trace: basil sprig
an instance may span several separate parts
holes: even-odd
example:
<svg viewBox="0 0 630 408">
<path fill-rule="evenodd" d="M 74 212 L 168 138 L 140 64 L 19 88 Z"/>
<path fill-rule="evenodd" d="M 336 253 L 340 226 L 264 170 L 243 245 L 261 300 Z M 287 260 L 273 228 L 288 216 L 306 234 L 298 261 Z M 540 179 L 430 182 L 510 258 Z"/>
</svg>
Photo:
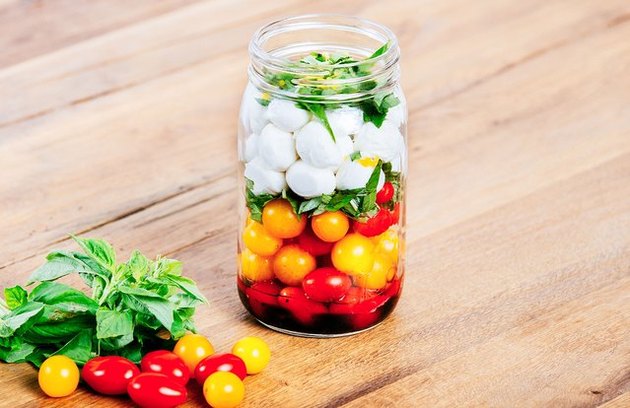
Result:
<svg viewBox="0 0 630 408">
<path fill-rule="evenodd" d="M 46 257 L 47 261 L 31 275 L 28 284 L 36 284 L 29 294 L 21 285 L 4 289 L 5 301 L 0 301 L 0 360 L 10 363 L 19 362 L 30 362 L 38 366 L 50 355 L 63 354 L 80 364 L 97 355 L 121 355 L 137 363 L 147 351 L 159 348 L 170 348 L 176 339 L 195 329 L 192 317 L 197 305 L 207 302 L 193 280 L 182 276 L 182 263 L 176 260 L 165 258 L 149 259 L 138 251 L 134 251 L 126 263 L 117 263 L 114 248 L 105 240 L 73 237 L 83 251 L 53 251 Z M 80 290 L 55 281 L 65 276 L 77 273 L 91 290 L 91 297 Z"/>
</svg>

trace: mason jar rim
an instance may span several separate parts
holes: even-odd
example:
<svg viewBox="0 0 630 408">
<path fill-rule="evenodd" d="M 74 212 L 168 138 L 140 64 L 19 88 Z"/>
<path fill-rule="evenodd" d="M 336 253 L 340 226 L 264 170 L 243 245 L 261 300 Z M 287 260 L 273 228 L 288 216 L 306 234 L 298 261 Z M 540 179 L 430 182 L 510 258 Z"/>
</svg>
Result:
<svg viewBox="0 0 630 408">
<path fill-rule="evenodd" d="M 381 55 L 352 63 L 330 64 L 326 68 L 350 67 L 367 63 L 374 63 L 398 58 L 398 42 L 394 33 L 384 25 L 368 19 L 340 14 L 325 13 L 300 15 L 281 19 L 269 23 L 259 28 L 253 35 L 249 46 L 249 50 L 252 57 L 261 60 L 270 65 L 274 65 L 279 68 L 300 71 L 300 68 L 313 68 L 310 65 L 297 61 L 292 61 L 274 55 L 263 48 L 263 44 L 274 35 L 311 28 L 326 28 L 363 34 L 388 45 L 388 49 Z M 327 20 L 339 20 L 339 22 L 325 21 Z"/>
<path fill-rule="evenodd" d="M 371 20 L 348 15 L 320 13 L 295 16 L 274 21 L 263 26 L 255 32 L 249 44 L 250 62 L 250 80 L 261 90 L 290 99 L 310 99 L 311 95 L 298 95 L 291 91 L 284 90 L 267 83 L 265 76 L 267 72 L 287 73 L 300 77 L 303 83 L 309 83 L 309 77 L 325 71 L 340 68 L 349 68 L 369 63 L 374 68 L 369 75 L 347 78 L 333 78 L 312 82 L 314 86 L 332 86 L 355 85 L 374 80 L 379 84 L 377 88 L 357 94 L 337 94 L 327 95 L 328 101 L 337 101 L 360 99 L 375 93 L 388 90 L 394 87 L 398 80 L 398 70 L 399 52 L 398 41 L 394 33 L 387 27 Z M 273 50 L 267 51 L 264 46 L 270 40 L 279 35 L 309 29 L 318 29 L 358 34 L 388 46 L 384 52 L 374 57 L 368 54 L 366 58 L 355 62 L 328 64 L 320 66 L 293 60 L 276 54 Z M 359 51 L 358 47 L 346 46 L 339 44 L 332 44 L 335 48 Z"/>
</svg>

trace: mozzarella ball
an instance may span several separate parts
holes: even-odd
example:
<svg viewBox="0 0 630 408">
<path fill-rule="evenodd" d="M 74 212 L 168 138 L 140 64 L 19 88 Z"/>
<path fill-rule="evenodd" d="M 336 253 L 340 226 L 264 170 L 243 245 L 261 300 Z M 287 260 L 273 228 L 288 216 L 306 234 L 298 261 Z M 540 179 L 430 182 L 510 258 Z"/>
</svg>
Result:
<svg viewBox="0 0 630 408">
<path fill-rule="evenodd" d="M 241 161 L 248 162 L 254 159 L 258 154 L 258 140 L 259 136 L 256 134 L 252 134 L 248 137 L 247 137 L 244 143 L 239 144 L 239 157 Z"/>
<path fill-rule="evenodd" d="M 401 124 L 406 123 L 406 110 L 403 103 L 401 103 L 392 108 L 389 109 L 386 116 L 386 120 L 390 121 L 393 124 L 397 127 L 400 127 Z"/>
<path fill-rule="evenodd" d="M 352 140 L 350 136 L 336 136 L 336 144 L 337 148 L 341 154 L 342 158 L 344 159 L 351 155 L 354 150 L 354 146 Z"/>
<path fill-rule="evenodd" d="M 259 134 L 266 124 L 267 122 L 267 118 L 266 114 L 267 108 L 261 105 L 256 99 L 262 97 L 262 93 L 258 90 L 250 83 L 245 89 L 242 100 L 240 116 L 244 126 L 250 131 L 254 133 Z"/>
<path fill-rule="evenodd" d="M 397 172 L 399 172 L 403 174 L 406 174 L 407 170 L 407 166 L 406 149 L 404 146 L 403 149 L 400 155 L 396 156 L 391 162 L 392 166 L 392 171 Z"/>
<path fill-rule="evenodd" d="M 313 167 L 304 161 L 298 159 L 288 170 L 286 174 L 287 183 L 293 192 L 305 198 L 311 198 L 319 196 L 323 194 L 332 194 L 336 187 L 335 176 L 332 170 Z"/>
<path fill-rule="evenodd" d="M 310 113 L 303 109 L 298 108 L 295 102 L 293 101 L 282 99 L 272 99 L 267 109 L 267 118 L 278 128 L 287 132 L 293 132 L 301 128 L 309 122 L 310 118 Z"/>
<path fill-rule="evenodd" d="M 272 124 L 268 124 L 262 131 L 257 141 L 258 147 L 258 153 L 269 169 L 277 171 L 286 171 L 290 165 L 294 163 L 297 159 L 294 140 L 291 133 L 280 130 Z"/>
<path fill-rule="evenodd" d="M 257 195 L 264 194 L 277 194 L 284 190 L 287 186 L 284 174 L 280 172 L 274 171 L 266 167 L 264 162 L 260 158 L 256 158 L 245 164 L 244 176 L 253 182 L 252 192 Z"/>
<path fill-rule="evenodd" d="M 338 190 L 347 190 L 361 188 L 365 187 L 371 175 L 374 170 L 375 166 L 363 164 L 358 160 L 356 161 L 345 161 L 340 167 L 336 175 L 336 185 Z M 385 173 L 381 170 L 377 187 L 377 192 L 381 189 L 385 182 Z"/>
<path fill-rule="evenodd" d="M 365 123 L 356 137 L 354 149 L 359 151 L 363 157 L 377 157 L 386 162 L 393 160 L 396 156 L 400 154 L 404 146 L 404 139 L 398 128 L 392 122 L 385 120 L 379 129 L 371 122 Z"/>
<path fill-rule="evenodd" d="M 334 133 L 336 138 L 356 134 L 361 128 L 363 124 L 363 113 L 360 109 L 352 107 L 344 107 L 334 110 L 327 110 L 326 113 L 328 121 Z"/>
<path fill-rule="evenodd" d="M 317 168 L 326 168 L 335 170 L 343 160 L 343 156 L 340 149 L 324 126 L 318 121 L 312 121 L 295 133 L 296 149 L 301 159 L 310 165 Z"/>
</svg>

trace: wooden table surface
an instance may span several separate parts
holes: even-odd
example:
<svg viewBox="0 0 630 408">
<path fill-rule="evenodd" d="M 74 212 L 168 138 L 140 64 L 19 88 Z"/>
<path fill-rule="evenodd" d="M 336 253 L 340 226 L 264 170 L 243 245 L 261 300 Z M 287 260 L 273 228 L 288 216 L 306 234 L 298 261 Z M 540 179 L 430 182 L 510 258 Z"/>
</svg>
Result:
<svg viewBox="0 0 630 408">
<path fill-rule="evenodd" d="M 21 284 L 50 249 L 71 247 L 67 233 L 105 237 L 126 255 L 134 248 L 182 259 L 186 273 L 198 281 L 211 304 L 198 310 L 197 323 L 219 350 L 227 351 L 241 335 L 259 335 L 269 342 L 274 356 L 266 372 L 246 380 L 246 407 L 426 407 L 444 406 L 535 407 L 630 406 L 630 5 L 627 0 L 509 0 L 306 1 L 92 0 L 84 3 L 71 0 L 0 0 L 0 285 Z M 380 328 L 349 338 L 317 341 L 278 334 L 254 324 L 240 304 L 235 287 L 236 124 L 240 95 L 246 81 L 247 43 L 256 27 L 280 17 L 316 11 L 348 13 L 375 19 L 391 27 L 400 38 L 404 87 L 409 103 L 408 262 L 405 290 L 397 310 Z M 82 390 L 63 400 L 46 399 L 37 388 L 36 373 L 30 365 L 0 365 L 0 383 L 2 407 L 126 407 L 130 401 L 95 396 Z M 190 406 L 202 405 L 200 393 L 194 390 Z"/>
</svg>

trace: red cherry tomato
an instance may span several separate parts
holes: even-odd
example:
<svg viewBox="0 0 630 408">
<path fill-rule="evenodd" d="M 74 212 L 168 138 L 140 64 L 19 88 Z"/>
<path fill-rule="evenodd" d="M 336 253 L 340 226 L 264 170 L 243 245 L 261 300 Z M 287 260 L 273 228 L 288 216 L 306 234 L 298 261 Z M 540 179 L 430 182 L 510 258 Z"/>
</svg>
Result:
<svg viewBox="0 0 630 408">
<path fill-rule="evenodd" d="M 150 352 L 143 357 L 141 361 L 141 368 L 143 372 L 151 372 L 163 374 L 171 379 L 184 385 L 186 385 L 190 378 L 190 372 L 184 361 L 174 353 L 166 350 L 159 350 Z"/>
<path fill-rule="evenodd" d="M 104 356 L 94 358 L 86 362 L 81 371 L 81 378 L 95 391 L 101 394 L 108 395 L 121 395 L 127 393 L 127 386 L 131 379 L 141 373 L 136 365 L 128 359 L 117 356 Z"/>
<path fill-rule="evenodd" d="M 302 325 L 310 325 L 314 323 L 315 316 L 319 314 L 323 314 L 327 313 L 327 309 L 325 305 L 311 300 L 307 298 L 302 288 L 294 287 L 285 287 L 280 293 L 278 299 L 278 304 L 291 312 L 295 319 Z"/>
<path fill-rule="evenodd" d="M 381 209 L 375 216 L 369 219 L 365 222 L 361 222 L 355 221 L 353 225 L 354 231 L 364 236 L 370 237 L 382 234 L 384 232 L 391 226 L 393 220 L 390 212 L 385 209 Z"/>
<path fill-rule="evenodd" d="M 239 357 L 230 353 L 225 353 L 223 354 L 217 354 L 207 357 L 198 364 L 195 373 L 195 377 L 198 383 L 203 386 L 206 379 L 212 374 L 218 371 L 231 372 L 236 375 L 242 380 L 247 376 L 246 366 L 243 360 Z"/>
<path fill-rule="evenodd" d="M 392 225 L 396 224 L 399 222 L 400 218 L 400 203 L 396 203 L 394 206 L 393 210 L 391 212 L 391 219 Z"/>
<path fill-rule="evenodd" d="M 139 406 L 143 408 L 173 408 L 186 402 L 187 398 L 187 391 L 184 385 L 167 377 L 166 375 L 157 373 L 141 373 L 130 381 L 127 388 L 127 391 L 131 399 Z"/>
<path fill-rule="evenodd" d="M 273 281 L 266 281 L 262 282 L 257 282 L 245 290 L 246 295 L 248 302 L 253 314 L 258 317 L 264 317 L 268 308 L 273 307 L 278 305 L 277 298 L 281 288 L 278 284 Z"/>
<path fill-rule="evenodd" d="M 381 312 L 380 308 L 391 298 L 388 296 L 378 295 L 366 300 L 361 301 L 358 303 L 346 303 L 335 303 L 330 305 L 330 314 L 345 315 L 354 329 L 355 330 L 361 330 L 369 327 L 375 324 L 381 316 Z"/>
<path fill-rule="evenodd" d="M 391 182 L 385 182 L 382 188 L 378 192 L 376 196 L 376 202 L 379 204 L 385 203 L 391 200 L 394 194 L 394 187 Z"/>
<path fill-rule="evenodd" d="M 317 269 L 309 273 L 304 279 L 302 283 L 304 292 L 309 299 L 319 302 L 332 302 L 340 300 L 348 291 L 352 285 L 352 280 L 348 275 L 333 268 L 328 267 Z"/>
<path fill-rule="evenodd" d="M 318 256 L 325 255 L 330 253 L 334 244 L 333 242 L 325 242 L 318 238 L 314 233 L 309 225 L 300 236 L 297 237 L 297 242 L 300 247 L 314 256 Z"/>
</svg>

